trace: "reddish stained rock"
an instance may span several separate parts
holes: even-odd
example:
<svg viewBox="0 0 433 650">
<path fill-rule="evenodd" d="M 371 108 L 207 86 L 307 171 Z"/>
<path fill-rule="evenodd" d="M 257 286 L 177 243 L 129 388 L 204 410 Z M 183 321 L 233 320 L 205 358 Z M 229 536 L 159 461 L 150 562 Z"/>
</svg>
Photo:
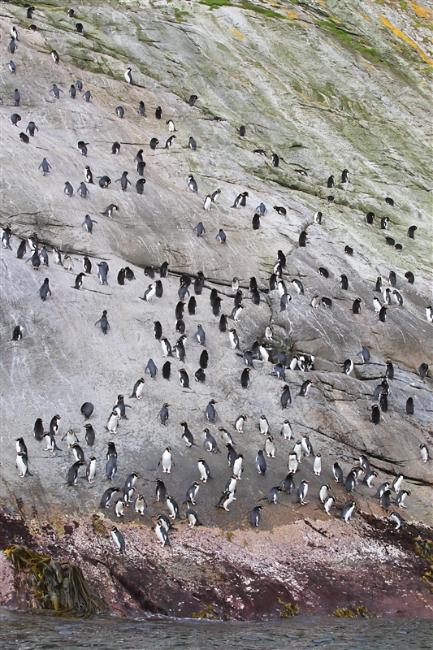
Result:
<svg viewBox="0 0 433 650">
<path fill-rule="evenodd" d="M 414 553 L 414 540 L 418 534 L 431 538 L 431 530 L 408 526 L 396 534 L 369 515 L 349 526 L 337 520 L 297 522 L 273 528 L 272 532 L 243 529 L 229 532 L 203 527 L 191 530 L 182 522 L 176 522 L 176 531 L 171 534 L 171 548 L 161 548 L 150 528 L 136 523 L 118 524 L 126 538 L 126 556 L 116 554 L 109 535 L 111 521 L 102 515 L 83 518 L 75 522 L 67 518 L 53 526 L 31 524 L 32 536 L 20 519 L 3 518 L 2 540 L 10 543 L 15 531 L 20 531 L 25 543 L 39 551 L 48 552 L 57 559 L 76 563 L 80 566 L 93 591 L 103 598 L 110 613 L 122 616 L 142 614 L 253 620 L 278 617 L 283 603 L 298 603 L 301 613 L 331 613 L 338 607 L 364 605 L 373 613 L 384 616 L 433 617 L 433 595 L 421 578 L 429 564 Z M 22 607 L 31 600 L 25 589 L 25 581 L 14 579 L 10 565 L 3 555 L 0 564 L 0 575 L 3 579 L 0 591 L 0 605 Z"/>
</svg>

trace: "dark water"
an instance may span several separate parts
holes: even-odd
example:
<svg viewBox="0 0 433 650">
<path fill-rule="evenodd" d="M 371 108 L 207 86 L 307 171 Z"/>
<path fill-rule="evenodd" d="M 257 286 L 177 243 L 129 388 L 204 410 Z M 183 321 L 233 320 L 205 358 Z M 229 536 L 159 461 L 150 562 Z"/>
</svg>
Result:
<svg viewBox="0 0 433 650">
<path fill-rule="evenodd" d="M 0 648 L 7 650 L 15 648 L 22 650 L 88 649 L 109 650 L 163 650 L 180 649 L 203 650 L 223 649 L 228 650 L 276 650 L 314 648 L 328 648 L 334 650 L 394 650 L 401 649 L 420 650 L 433 648 L 433 623 L 428 621 L 387 620 L 345 620 L 330 618 L 297 617 L 280 621 L 264 623 L 189 622 L 169 621 L 157 622 L 141 621 L 128 621 L 106 618 L 79 621 L 55 618 L 48 616 L 12 613 L 0 610 Z"/>
</svg>

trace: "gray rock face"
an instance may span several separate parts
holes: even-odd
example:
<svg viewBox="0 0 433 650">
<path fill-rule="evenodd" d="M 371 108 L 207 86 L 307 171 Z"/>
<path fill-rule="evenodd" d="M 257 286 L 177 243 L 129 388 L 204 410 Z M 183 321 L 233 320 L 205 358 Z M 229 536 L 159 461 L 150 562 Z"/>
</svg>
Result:
<svg viewBox="0 0 433 650">
<path fill-rule="evenodd" d="M 27 30 L 23 7 L 7 5 L 6 29 L 17 24 L 20 36 L 14 77 L 2 72 L 1 138 L 2 194 L 0 224 L 12 228 L 11 249 L 1 249 L 1 437 L 0 496 L 6 509 L 46 517 L 52 510 L 94 512 L 105 488 L 105 452 L 110 439 L 118 449 L 118 473 L 112 484 L 122 486 L 130 471 L 139 472 L 139 489 L 151 503 L 162 451 L 170 445 L 176 467 L 163 479 L 179 503 L 198 473 L 197 460 L 203 456 L 210 466 L 214 482 L 201 486 L 196 503 L 200 519 L 206 526 L 239 527 L 252 507 L 284 478 L 293 443 L 307 433 L 322 458 L 322 476 L 313 476 L 313 456 L 302 460 L 296 482 L 308 477 L 313 518 L 319 485 L 332 482 L 332 464 L 338 459 L 346 474 L 363 452 L 383 482 L 402 472 L 409 490 L 407 519 L 431 524 L 431 462 L 422 463 L 418 447 L 423 443 L 433 449 L 431 375 L 421 379 L 417 370 L 423 361 L 431 365 L 432 325 L 424 314 L 431 301 L 431 200 L 430 153 L 426 146 L 431 100 L 428 83 L 427 22 L 410 8 L 403 10 L 380 2 L 297 3 L 125 2 L 79 4 L 75 10 L 85 29 L 85 38 L 74 30 L 62 7 L 35 4 L 35 32 Z M 221 312 L 230 315 L 233 306 L 232 277 L 239 277 L 245 306 L 236 327 L 243 353 L 273 327 L 272 351 L 315 356 L 314 371 L 285 370 L 293 404 L 282 412 L 279 399 L 283 382 L 272 376 L 273 363 L 255 360 L 247 390 L 239 385 L 244 363 L 221 332 L 209 301 L 209 289 L 216 287 L 222 299 Z M 186 361 L 172 360 L 171 381 L 162 379 L 162 349 L 152 334 L 156 319 L 173 346 L 180 335 L 174 328 L 180 274 L 203 272 L 207 279 L 194 316 L 186 315 Z M 213 508 L 230 475 L 220 426 L 230 430 L 237 451 L 245 456 L 245 471 L 230 513 Z M 79 478 L 76 488 L 66 486 L 66 474 L 75 459 L 62 436 L 74 428 L 88 460 L 92 454 L 98 459 L 95 483 Z M 28 246 L 23 260 L 15 258 L 20 239 L 35 233 L 49 251 L 54 247 L 72 259 L 58 266 L 50 252 L 49 266 L 33 270 Z M 266 440 L 257 427 L 261 414 L 267 415 L 277 448 L 264 477 L 257 474 L 254 457 Z M 394 363 L 387 410 L 376 427 L 370 417 L 375 389 L 384 376 L 387 359 Z M 61 416 L 57 445 L 62 449 L 52 454 L 33 438 L 34 421 L 41 416 L 46 429 L 55 413 Z M 393 300 L 382 323 L 372 304 L 377 275 L 404 298 L 403 307 Z M 144 266 L 169 262 L 169 276 L 162 279 L 164 297 L 140 300 L 152 279 L 143 276 Z M 9 120 L 14 87 L 20 88 L 22 125 L 34 120 L 39 130 L 26 144 Z M 285 255 L 284 281 L 291 299 L 281 312 L 278 291 L 267 291 L 279 248 Z M 205 330 L 209 362 L 204 383 L 194 382 L 202 347 L 193 336 L 200 322 Z M 27 445 L 31 477 L 19 478 L 15 466 L 14 439 L 23 436 Z M 382 516 L 372 490 L 359 484 L 354 495 L 359 509 Z M 130 406 L 114 434 L 104 429 L 119 393 Z M 90 420 L 97 436 L 93 448 L 86 447 L 84 421 L 79 408 L 85 401 L 96 405 Z M 212 454 L 202 448 L 203 430 L 207 425 L 223 452 Z M 143 149 L 145 183 L 142 195 L 137 193 L 136 152 Z M 72 288 L 86 254 L 93 265 L 80 290 Z M 68 89 L 79 78 L 92 101 L 68 96 Z M 249 277 L 255 276 L 261 292 L 260 306 L 252 303 L 248 289 Z M 188 450 L 181 437 L 181 422 L 186 420 L 197 445 Z M 96 266 L 102 259 L 109 264 L 108 285 L 98 283 Z M 209 425 L 203 414 L 210 399 L 216 399 L 217 422 Z M 268 207 L 258 230 L 251 228 L 255 209 L 262 202 Z M 116 274 L 128 265 L 137 278 L 119 286 Z M 128 398 L 138 378 L 146 378 L 142 400 Z M 290 420 L 295 438 L 285 442 L 279 432 L 286 417 Z M 110 327 L 106 336 L 94 324 L 106 309 Z M 52 294 L 42 303 L 37 290 L 48 276 Z M 143 373 L 150 356 L 159 368 L 155 380 Z M 232 426 L 240 412 L 249 416 L 243 434 Z M 170 148 L 163 147 L 170 134 L 166 120 L 174 120 L 176 138 Z M 191 390 L 180 387 L 177 370 L 187 369 Z M 208 210 L 202 209 L 205 197 L 220 188 L 222 192 Z M 169 420 L 164 427 L 157 416 L 163 403 L 169 403 Z M 131 183 L 124 192 L 115 181 L 126 169 Z M 246 207 L 231 208 L 237 195 L 247 190 Z M 44 156 L 53 166 L 44 178 L 37 167 Z M 310 306 L 315 296 L 329 298 L 333 306 Z M 92 234 L 81 227 L 86 213 L 95 221 Z M 10 341 L 16 324 L 24 326 L 23 340 Z M 85 179 L 90 196 L 83 200 L 75 191 Z M 364 365 L 357 354 L 366 345 L 372 358 Z M 56 101 L 49 92 L 54 82 L 65 92 Z M 100 189 L 97 178 L 106 175 L 113 181 L 107 189 Z M 342 373 L 346 358 L 356 365 L 350 377 Z M 407 398 L 414 397 L 415 415 L 405 415 Z M 110 203 L 120 207 L 110 218 L 101 214 Z M 133 86 L 122 80 L 127 66 L 132 66 Z M 298 395 L 305 380 L 313 382 L 307 397 Z M 193 174 L 199 192 L 188 191 L 187 177 Z M 89 144 L 85 160 L 77 147 L 78 140 Z M 10 60 L 5 38 L 1 39 L 3 62 Z M 71 198 L 62 193 L 68 179 L 75 190 Z M 353 300 L 361 298 L 361 314 L 352 314 Z M 93 171 L 94 185 L 86 182 L 84 165 Z M 193 229 L 202 220 L 206 233 L 198 238 Z M 228 236 L 225 245 L 215 239 L 221 227 Z M 348 275 L 349 289 L 340 288 L 340 274 Z M 60 54 L 58 66 L 48 56 L 53 48 Z M 301 295 L 291 282 L 300 279 L 305 293 Z M 146 118 L 137 113 L 140 100 L 146 105 Z M 340 183 L 343 169 L 349 169 L 349 183 Z M 117 105 L 125 107 L 122 121 L 114 113 Z M 418 226 L 413 240 L 406 235 L 411 225 Z M 341 506 L 347 495 L 338 487 L 337 496 Z M 156 106 L 162 106 L 162 120 L 154 119 Z M 196 151 L 188 147 L 190 135 L 198 142 Z M 396 287 L 387 282 L 391 271 L 396 273 Z M 152 151 L 148 143 L 156 136 L 160 144 Z M 279 167 L 272 166 L 272 152 L 279 155 Z M 373 225 L 366 224 L 366 213 L 374 212 Z M 416 277 L 413 285 L 404 277 L 409 270 Z M 271 526 L 264 507 L 262 527 Z M 306 232 L 306 246 L 298 246 L 302 231 Z M 382 218 L 390 219 L 386 231 L 379 227 Z M 121 150 L 113 156 L 111 146 L 119 141 Z M 286 207 L 286 216 L 277 213 L 273 206 Z M 314 221 L 316 211 L 323 212 L 321 224 Z M 198 98 L 193 107 L 187 102 L 192 93 Z M 402 249 L 386 243 L 390 236 Z M 331 174 L 336 186 L 326 187 Z M 134 519 L 132 507 L 124 519 Z"/>
</svg>

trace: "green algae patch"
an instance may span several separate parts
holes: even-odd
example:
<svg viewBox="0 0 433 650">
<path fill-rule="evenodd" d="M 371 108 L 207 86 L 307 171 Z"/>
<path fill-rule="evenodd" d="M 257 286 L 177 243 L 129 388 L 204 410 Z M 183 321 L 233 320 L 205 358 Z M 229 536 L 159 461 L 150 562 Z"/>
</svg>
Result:
<svg viewBox="0 0 433 650">
<path fill-rule="evenodd" d="M 68 563 L 58 562 L 48 555 L 44 555 L 20 545 L 13 545 L 6 548 L 3 552 L 13 565 L 17 573 L 23 575 L 27 582 L 34 597 L 35 602 L 34 609 L 49 610 L 57 614 L 87 617 L 99 613 L 104 609 L 103 601 L 92 594 L 79 567 Z"/>
<path fill-rule="evenodd" d="M 285 601 L 281 598 L 277 598 L 277 602 L 279 606 L 279 618 L 287 618 L 299 615 L 300 609 L 296 602 L 290 601 Z"/>
<path fill-rule="evenodd" d="M 364 605 L 358 605 L 348 608 L 338 608 L 334 611 L 332 615 L 339 618 L 365 618 L 367 619 L 374 618 L 374 614 L 367 609 Z"/>
</svg>

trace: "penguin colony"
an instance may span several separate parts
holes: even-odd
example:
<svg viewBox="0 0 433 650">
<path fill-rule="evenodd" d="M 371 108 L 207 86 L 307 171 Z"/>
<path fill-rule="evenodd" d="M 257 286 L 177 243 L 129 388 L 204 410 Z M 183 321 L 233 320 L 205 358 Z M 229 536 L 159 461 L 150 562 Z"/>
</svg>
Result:
<svg viewBox="0 0 433 650">
<path fill-rule="evenodd" d="M 36 413 L 33 436 L 47 453 L 67 455 L 71 462 L 64 481 L 68 488 L 79 490 L 84 481 L 101 491 L 95 503 L 116 521 L 144 517 L 150 519 L 156 537 L 163 546 L 169 546 L 175 520 L 184 518 L 190 528 L 212 519 L 212 513 L 200 511 L 200 493 L 211 490 L 215 477 L 214 456 L 223 452 L 227 457 L 226 481 L 215 507 L 225 511 L 235 510 L 255 528 L 259 527 L 268 509 L 283 502 L 304 505 L 312 503 L 331 517 L 339 517 L 348 524 L 357 510 L 356 495 L 362 485 L 380 504 L 391 527 L 396 531 L 405 523 L 400 511 L 407 508 L 411 491 L 405 487 L 403 472 L 381 482 L 369 456 L 362 453 L 351 467 L 322 454 L 304 426 L 293 422 L 289 414 L 294 400 L 313 400 L 320 387 L 315 381 L 315 357 L 307 351 L 293 353 L 279 350 L 271 320 L 263 335 L 247 349 L 241 344 L 243 311 L 271 298 L 289 318 L 291 302 L 308 293 L 310 310 L 332 310 L 332 299 L 316 293 L 313 285 L 291 276 L 286 254 L 279 248 L 269 277 L 250 278 L 246 292 L 238 278 L 233 278 L 229 292 L 219 292 L 203 272 L 179 275 L 178 302 L 172 305 L 174 331 L 166 331 L 156 319 L 146 334 L 154 339 L 155 352 L 144 367 L 142 377 L 131 377 L 131 386 L 125 386 L 131 405 L 119 394 L 106 418 L 105 430 L 89 421 L 100 406 L 87 401 L 77 408 L 84 419 L 82 434 L 72 429 L 62 431 L 62 418 L 58 413 L 45 421 Z M 179 426 L 179 437 L 192 459 L 187 461 L 194 477 L 184 494 L 170 494 L 170 475 L 178 470 L 179 455 L 161 440 L 161 452 L 152 475 L 143 475 L 137 467 L 126 469 L 122 464 L 122 431 L 128 419 L 127 410 L 139 411 L 141 401 L 146 399 L 146 382 L 173 381 L 186 391 L 194 391 L 195 384 L 206 383 L 206 373 L 212 373 L 212 359 L 206 348 L 207 337 L 218 338 L 219 344 L 233 349 L 233 366 L 238 369 L 241 389 L 254 392 L 255 375 L 262 372 L 275 376 L 274 394 L 269 396 L 273 419 L 280 418 L 280 427 L 271 426 L 265 413 L 256 421 L 243 411 L 231 424 L 221 422 L 217 398 L 200 405 L 203 429 L 198 433 L 197 416 L 186 412 Z M 3 225 L 1 243 L 4 255 L 15 255 L 36 272 L 48 275 L 51 262 L 76 276 L 72 288 L 79 292 L 88 285 L 109 285 L 114 270 L 118 287 L 138 279 L 139 268 L 130 266 L 112 270 L 106 260 L 95 261 L 85 254 L 82 258 L 82 271 L 75 275 L 74 262 L 67 252 L 49 246 L 34 233 L 19 238 L 8 223 Z M 64 181 L 63 200 L 86 199 L 91 191 L 111 201 L 100 214 L 106 220 L 122 212 L 121 192 L 145 193 L 145 150 L 169 149 L 182 139 L 193 152 L 201 145 L 193 136 L 178 131 L 173 116 L 165 120 L 168 136 L 163 144 L 154 136 L 131 159 L 140 177 L 133 185 L 129 177 L 130 170 L 122 170 L 118 179 L 95 175 L 89 163 L 84 170 L 85 182 Z M 370 306 L 351 293 L 350 267 L 337 281 L 341 290 L 347 293 L 347 318 L 358 318 L 363 310 L 374 310 L 386 336 L 386 320 L 393 309 L 404 309 L 403 279 L 391 270 L 388 278 L 377 277 Z M 373 395 L 365 401 L 371 423 L 379 428 L 384 414 L 394 407 L 392 393 L 395 367 L 390 360 L 383 368 Z M 147 286 L 141 298 L 149 315 L 157 313 L 157 302 L 164 299 L 164 283 L 174 281 L 168 261 L 161 260 L 144 268 Z M 206 214 L 224 200 L 232 209 L 248 208 L 249 192 L 242 189 L 233 200 L 218 188 L 200 200 L 198 182 L 191 173 L 185 180 L 185 192 L 195 193 Z M 16 465 L 19 478 L 32 481 L 32 442 L 30 432 L 16 439 Z M 92 91 L 76 79 L 66 92 L 54 82 L 49 93 L 57 101 L 97 101 Z M 341 360 L 340 372 L 355 378 L 358 366 L 369 366 L 372 351 L 363 345 L 358 353 Z M 19 76 L 20 40 L 17 28 L 12 26 L 7 46 L 9 74 Z M 272 463 L 277 454 L 287 457 L 287 473 L 276 477 L 266 497 L 260 496 L 263 477 L 273 474 Z M 109 337 L 119 297 L 107 298 L 107 306 L 93 324 Z M 248 474 L 257 487 L 257 505 L 248 513 L 242 507 L 242 479 Z M 286 218 L 287 208 L 276 205 L 269 208 L 262 201 L 253 211 L 251 230 L 259 230 L 270 209 Z M 58 299 L 49 277 L 42 278 L 38 295 L 44 304 Z M 350 182 L 350 171 L 343 169 L 339 180 L 333 174 L 323 181 L 329 192 L 338 185 L 341 190 Z M 31 119 L 17 137 L 25 144 L 44 133 Z M 163 427 L 172 427 L 169 402 L 154 406 L 155 416 Z M 45 176 L 56 172 L 48 151 L 37 169 L 29 169 L 27 173 Z M 127 552 L 127 540 L 119 527 L 112 526 L 112 542 L 119 553 Z M 269 160 L 273 167 L 283 168 L 285 162 L 277 153 L 255 148 L 254 153 Z M 381 230 L 388 231 L 391 221 L 369 212 L 364 216 L 367 229 L 377 222 Z M 243 452 L 251 429 L 260 433 L 261 443 L 254 454 Z M 86 213 L 81 226 L 89 235 L 104 222 Z M 19 323 L 12 327 L 11 338 L 18 346 L 25 343 L 26 329 Z M 97 436 L 103 436 L 107 447 L 103 458 L 91 454 Z M 420 463 L 429 463 L 432 456 L 426 441 L 416 451 Z M 315 494 L 309 489 L 310 477 L 331 477 Z M 94 143 L 79 140 L 76 148 L 87 161 Z M 314 227 L 320 227 L 326 218 L 326 204 L 312 216 Z M 417 402 L 409 390 L 405 407 L 406 415 L 414 416 Z M 222 248 L 228 244 L 229 237 L 222 227 L 212 236 Z M 20 129 L 26 113 L 10 115 L 10 129 Z M 309 226 L 299 231 L 298 247 L 309 246 Z M 135 86 L 134 69 L 128 66 L 123 76 L 127 85 Z M 423 381 L 429 381 L 429 366 L 423 362 L 416 371 Z M 207 235 L 204 220 L 192 228 L 198 239 Z M 62 66 L 61 52 L 50 51 L 51 66 Z M 113 114 L 120 120 L 125 119 L 125 107 L 113 104 Z M 405 245 L 386 235 L 385 243 L 399 251 Z M 14 108 L 22 105 L 19 87 L 11 95 Z M 163 120 L 164 109 L 157 105 L 150 120 Z M 404 277 L 408 292 L 416 280 L 409 270 Z M 200 98 L 191 93 L 188 103 L 192 110 L 200 104 Z M 112 156 L 117 156 L 123 146 L 116 139 L 111 146 Z M 145 104 L 141 100 L 137 108 L 138 118 L 147 117 Z M 432 307 L 425 304 L 425 320 L 433 322 Z M 248 125 L 237 126 L 237 138 L 245 137 Z M 325 279 L 331 277 L 328 268 L 320 267 L 317 272 Z M 413 241 L 418 226 L 410 226 L 406 236 Z M 343 250 L 348 259 L 357 253 L 348 244 Z M 82 22 L 74 24 L 78 34 L 86 33 Z M 205 313 L 206 326 L 192 318 Z M 32 19 L 36 9 L 27 7 L 26 19 Z M 395 206 L 392 197 L 384 198 L 386 205 Z M 75 22 L 75 11 L 69 8 L 68 17 Z M 330 193 L 326 201 L 331 204 L 335 198 Z"/>
</svg>

